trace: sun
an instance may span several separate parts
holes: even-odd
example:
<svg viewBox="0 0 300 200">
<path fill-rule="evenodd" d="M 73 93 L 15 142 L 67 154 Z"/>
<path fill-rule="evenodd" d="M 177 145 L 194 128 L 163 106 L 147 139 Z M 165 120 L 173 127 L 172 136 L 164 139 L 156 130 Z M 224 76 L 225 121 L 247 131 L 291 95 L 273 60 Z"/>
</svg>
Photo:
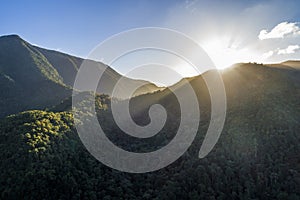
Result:
<svg viewBox="0 0 300 200">
<path fill-rule="evenodd" d="M 236 63 L 243 62 L 250 62 L 256 55 L 247 48 L 246 47 L 240 48 L 238 44 L 234 43 L 230 43 L 228 39 L 221 38 L 219 39 L 213 39 L 205 41 L 202 46 L 203 48 L 214 63 L 217 69 L 224 69 L 229 67 Z"/>
</svg>

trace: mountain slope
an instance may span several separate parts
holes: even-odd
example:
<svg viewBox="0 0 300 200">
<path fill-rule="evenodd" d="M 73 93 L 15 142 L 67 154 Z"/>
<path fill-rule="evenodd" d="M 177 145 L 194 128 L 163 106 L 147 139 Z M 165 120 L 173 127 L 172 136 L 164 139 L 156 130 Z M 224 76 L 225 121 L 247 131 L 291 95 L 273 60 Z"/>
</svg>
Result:
<svg viewBox="0 0 300 200">
<path fill-rule="evenodd" d="M 39 51 L 35 49 L 29 44 L 16 35 L 12 35 L 10 36 L 6 36 L 0 37 L 0 72 L 1 76 L 0 79 L 1 83 L 0 88 L 1 93 L 0 102 L 0 117 L 6 116 L 6 115 L 28 109 L 34 109 L 32 108 L 41 109 L 48 106 L 58 104 L 63 99 L 71 95 L 71 89 L 65 86 L 61 77 L 56 70 Z"/>
<path fill-rule="evenodd" d="M 42 109 L 53 106 L 60 103 L 64 99 L 71 96 L 73 84 L 78 70 L 84 59 L 75 57 L 55 51 L 48 50 L 33 46 L 16 35 L 0 36 L 0 91 L 1 95 L 0 100 L 0 117 L 26 110 L 33 109 Z M 90 61 L 102 70 L 106 69 L 102 77 L 99 82 L 98 93 L 111 94 L 115 84 L 122 76 L 109 67 L 101 63 Z M 155 91 L 160 89 L 153 84 L 145 81 L 130 79 L 125 77 L 124 88 L 141 83 L 146 84 L 137 91 L 136 95 Z M 117 97 L 122 98 L 122 96 Z"/>
<path fill-rule="evenodd" d="M 66 54 L 51 50 L 44 49 L 37 47 L 35 47 L 45 56 L 63 78 L 64 83 L 69 86 L 73 87 L 77 72 L 84 60 L 80 58 L 72 56 Z M 98 93 L 102 93 L 106 94 L 111 95 L 114 87 L 117 82 L 122 76 L 117 72 L 110 67 L 99 62 L 95 62 L 91 61 L 90 64 L 92 68 L 95 64 L 103 73 L 103 74 L 99 82 L 99 86 L 97 90 Z M 146 81 L 141 80 L 137 80 L 124 77 L 125 79 L 123 86 L 125 89 L 136 85 L 145 84 L 141 87 L 136 91 L 135 95 L 138 95 L 156 91 L 162 89 L 151 83 Z M 123 98 L 122 96 L 118 96 L 116 97 Z"/>
<path fill-rule="evenodd" d="M 299 70 L 300 68 L 300 62 L 295 60 L 288 60 L 290 61 L 286 61 L 282 63 L 281 64 L 293 67 L 294 68 Z"/>
<path fill-rule="evenodd" d="M 201 119 L 198 133 L 192 145 L 181 158 L 169 166 L 156 172 L 141 174 L 131 174 L 119 172 L 103 165 L 91 156 L 81 143 L 74 127 L 71 113 L 63 112 L 29 111 L 10 116 L 0 121 L 0 141 L 1 159 L 0 170 L 1 174 L 0 185 L 1 199 L 8 199 L 26 198 L 33 199 L 183 199 L 300 199 L 300 168 L 299 145 L 300 137 L 298 133 L 300 129 L 299 83 L 291 75 L 295 73 L 299 80 L 299 71 L 290 72 L 287 68 L 282 69 L 254 64 L 239 64 L 230 69 L 223 71 L 222 75 L 226 89 L 228 107 L 225 125 L 219 140 L 211 153 L 203 159 L 198 159 L 198 152 L 208 125 L 209 114 Z M 139 108 L 137 122 L 143 124 L 149 120 L 147 113 L 150 104 L 159 103 L 165 106 L 171 117 L 164 130 L 152 139 L 137 143 L 134 138 L 126 137 L 117 127 L 111 117 L 109 106 L 110 97 L 104 96 L 99 97 L 98 118 L 108 137 L 116 144 L 125 149 L 140 152 L 151 151 L 168 143 L 172 138 L 177 129 L 175 121 L 178 117 L 178 104 L 171 93 L 166 90 L 136 97 L 132 99 L 131 103 L 134 108 Z M 200 104 L 200 108 L 209 107 L 208 95 L 203 77 L 199 76 L 187 79 L 196 91 Z M 64 109 L 72 102 L 67 101 L 58 109 Z M 210 111 L 206 108 L 205 113 Z"/>
</svg>

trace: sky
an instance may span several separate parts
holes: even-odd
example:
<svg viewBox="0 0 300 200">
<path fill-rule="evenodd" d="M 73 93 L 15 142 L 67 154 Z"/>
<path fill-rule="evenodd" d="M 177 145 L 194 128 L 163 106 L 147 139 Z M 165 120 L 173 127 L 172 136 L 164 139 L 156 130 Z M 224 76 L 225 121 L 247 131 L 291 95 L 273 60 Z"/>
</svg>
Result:
<svg viewBox="0 0 300 200">
<path fill-rule="evenodd" d="M 300 58 L 300 1 L 294 0 L 236 1 L 230 0 L 226 1 L 216 0 L 212 1 L 194 0 L 154 0 L 148 1 L 144 0 L 96 1 L 59 1 L 55 0 L 49 1 L 39 1 L 35 0 L 25 1 L 12 1 L 1 1 L 0 14 L 0 35 L 17 34 L 32 44 L 86 58 L 98 44 L 115 34 L 135 28 L 150 27 L 158 27 L 172 29 L 187 35 L 199 44 L 207 53 L 217 67 L 224 68 L 238 62 L 248 62 L 271 63 Z M 113 67 L 124 75 L 129 70 L 130 66 L 125 66 L 121 63 Z M 185 68 L 179 72 L 188 77 L 193 73 Z"/>
</svg>

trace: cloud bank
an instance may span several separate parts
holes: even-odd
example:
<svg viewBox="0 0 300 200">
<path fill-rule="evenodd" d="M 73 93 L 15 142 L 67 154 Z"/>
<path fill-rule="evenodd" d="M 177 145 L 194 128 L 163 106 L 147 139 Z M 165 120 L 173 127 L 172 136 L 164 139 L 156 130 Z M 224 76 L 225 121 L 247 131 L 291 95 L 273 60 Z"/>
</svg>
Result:
<svg viewBox="0 0 300 200">
<path fill-rule="evenodd" d="M 263 54 L 263 56 L 265 59 L 277 54 L 278 55 L 282 55 L 293 54 L 299 51 L 300 50 L 300 46 L 298 45 L 290 45 L 286 48 L 281 49 L 277 48 L 279 49 L 269 51 Z"/>
<path fill-rule="evenodd" d="M 260 31 L 258 38 L 261 40 L 278 38 L 282 38 L 293 35 L 300 35 L 300 29 L 297 23 L 282 22 L 277 25 L 269 32 L 268 31 L 264 29 Z"/>
<path fill-rule="evenodd" d="M 283 54 L 292 54 L 294 53 L 300 49 L 300 46 L 298 45 L 289 45 L 287 48 L 283 49 L 279 49 L 278 51 L 278 55 Z"/>
</svg>

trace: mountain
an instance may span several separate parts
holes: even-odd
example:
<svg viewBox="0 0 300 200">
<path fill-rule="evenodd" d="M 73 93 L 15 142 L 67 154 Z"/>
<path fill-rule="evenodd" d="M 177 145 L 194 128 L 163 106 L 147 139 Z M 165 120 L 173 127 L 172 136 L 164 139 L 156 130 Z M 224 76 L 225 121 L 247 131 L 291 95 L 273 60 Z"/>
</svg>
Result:
<svg viewBox="0 0 300 200">
<path fill-rule="evenodd" d="M 0 117 L 13 113 L 34 108 L 39 109 L 45 108 L 46 106 L 58 104 L 61 100 L 71 95 L 71 88 L 65 85 L 62 78 L 57 71 L 42 54 L 29 44 L 18 36 L 14 35 L 0 37 L 0 79 L 1 83 L 0 88 L 1 93 L 0 102 Z"/>
<path fill-rule="evenodd" d="M 290 61 L 286 61 L 280 64 L 292 67 L 296 69 L 300 69 L 300 65 L 299 61 L 293 60 L 288 60 Z"/>
<path fill-rule="evenodd" d="M 299 143 L 300 117 L 300 71 L 294 67 L 286 67 L 286 64 L 268 65 L 249 63 L 241 63 L 220 72 L 223 80 L 227 98 L 227 108 L 225 125 L 219 140 L 213 150 L 204 159 L 199 159 L 198 154 L 209 123 L 211 113 L 211 102 L 205 78 L 213 75 L 216 71 L 209 71 L 199 76 L 188 78 L 171 87 L 176 90 L 183 90 L 186 82 L 192 86 L 198 98 L 201 118 L 197 135 L 192 145 L 182 157 L 172 164 L 158 171 L 144 174 L 132 174 L 120 172 L 106 167 L 90 155 L 82 144 L 74 126 L 70 98 L 46 111 L 37 110 L 27 111 L 12 115 L 0 120 L 0 160 L 0 189 L 1 199 L 157 199 L 283 199 L 293 200 L 300 198 L 300 147 Z M 150 105 L 159 103 L 165 107 L 168 115 L 165 127 L 154 137 L 141 140 L 128 136 L 121 131 L 115 123 L 112 117 L 110 107 L 110 97 L 106 95 L 97 95 L 96 100 L 98 119 L 110 140 L 123 149 L 136 152 L 150 152 L 167 144 L 174 138 L 180 119 L 180 112 L 179 103 L 169 88 L 152 93 L 136 96 L 130 100 L 131 112 L 133 118 L 138 124 L 143 125 L 150 123 L 148 113 Z M 300 63 L 293 61 L 293 66 Z M 8 90 L 11 85 L 7 84 Z"/>
<path fill-rule="evenodd" d="M 288 61 L 276 64 L 240 63 L 219 72 L 226 92 L 227 109 L 225 123 L 221 136 L 213 150 L 204 159 L 199 159 L 199 151 L 209 125 L 211 114 L 211 101 L 206 78 L 213 78 L 217 71 L 207 71 L 201 75 L 184 79 L 169 88 L 159 88 L 150 83 L 140 91 L 131 100 L 113 99 L 117 102 L 129 102 L 131 116 L 136 123 L 142 126 L 150 123 L 149 109 L 152 104 L 161 104 L 166 109 L 167 115 L 166 124 L 157 135 L 146 139 L 139 139 L 124 134 L 114 121 L 111 111 L 111 89 L 122 76 L 112 69 L 99 62 L 90 61 L 92 65 L 96 65 L 101 69 L 106 69 L 99 85 L 107 83 L 96 97 L 96 108 L 98 120 L 109 139 L 118 146 L 126 150 L 136 152 L 148 152 L 158 149 L 167 144 L 174 138 L 181 119 L 180 103 L 172 91 L 185 95 L 186 84 L 191 85 L 199 103 L 201 121 L 189 117 L 189 123 L 200 123 L 196 138 L 187 152 L 175 162 L 159 171 L 143 174 L 128 174 L 108 168 L 92 157 L 83 145 L 74 126 L 74 121 L 71 109 L 71 95 L 74 79 L 83 59 L 58 52 L 33 46 L 16 35 L 0 37 L 0 116 L 5 118 L 0 119 L 0 199 L 211 199 L 300 199 L 300 193 L 300 144 L 300 121 L 300 78 L 299 61 Z M 92 95 L 88 92 L 79 94 L 83 100 L 79 103 L 89 111 L 89 102 Z M 124 87 L 142 82 L 127 78 Z M 191 97 L 187 95 L 182 99 L 187 99 Z M 186 129 L 191 128 L 187 124 Z"/>
<path fill-rule="evenodd" d="M 33 109 L 44 109 L 58 104 L 64 99 L 71 96 L 73 84 L 78 70 L 83 60 L 83 59 L 72 56 L 55 51 L 43 49 L 32 45 L 25 41 L 17 35 L 0 36 L 0 91 L 1 95 L 0 100 L 0 117 L 26 110 Z M 101 70 L 106 70 L 99 82 L 99 86 L 98 93 L 105 93 L 110 95 L 114 86 L 122 76 L 112 69 L 102 63 L 91 61 L 93 66 L 97 66 Z M 135 93 L 137 95 L 155 91 L 160 89 L 153 84 L 145 81 L 130 79 L 125 77 L 125 82 L 122 86 L 126 88 L 132 85 L 141 84 L 146 84 Z M 121 95 L 116 97 L 122 98 Z"/>
</svg>

